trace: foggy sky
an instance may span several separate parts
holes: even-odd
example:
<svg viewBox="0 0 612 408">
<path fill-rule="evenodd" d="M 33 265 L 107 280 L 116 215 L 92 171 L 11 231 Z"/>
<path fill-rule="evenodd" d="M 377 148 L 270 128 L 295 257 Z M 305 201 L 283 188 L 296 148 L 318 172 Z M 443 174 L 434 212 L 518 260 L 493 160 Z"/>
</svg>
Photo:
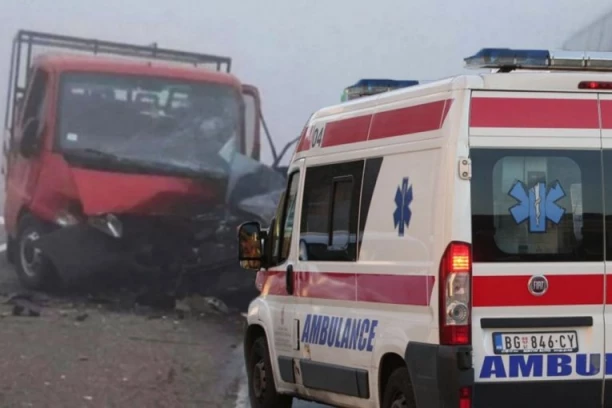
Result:
<svg viewBox="0 0 612 408">
<path fill-rule="evenodd" d="M 424 0 L 181 0 L 0 0 L 0 62 L 0 106 L 3 110 L 12 37 L 19 28 L 145 44 L 157 42 L 160 47 L 174 47 L 194 51 L 232 56 L 233 72 L 244 82 L 257 86 L 262 94 L 264 114 L 279 150 L 284 143 L 297 136 L 311 113 L 320 107 L 339 102 L 343 88 L 363 77 L 403 79 L 434 79 L 463 72 L 463 58 L 484 47 L 560 48 L 566 38 L 609 9 L 609 0 L 522 0 L 502 1 L 466 0 L 462 1 Z M 266 161 L 270 158 L 268 144 L 264 141 L 263 154 Z"/>
</svg>

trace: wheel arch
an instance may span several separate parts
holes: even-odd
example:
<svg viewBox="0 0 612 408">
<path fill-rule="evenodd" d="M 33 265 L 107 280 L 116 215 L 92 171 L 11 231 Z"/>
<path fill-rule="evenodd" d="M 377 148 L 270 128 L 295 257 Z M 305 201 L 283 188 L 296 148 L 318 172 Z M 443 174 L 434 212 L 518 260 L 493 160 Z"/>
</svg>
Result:
<svg viewBox="0 0 612 408">
<path fill-rule="evenodd" d="M 385 388 L 390 377 L 393 372 L 398 368 L 407 367 L 406 362 L 403 357 L 398 354 L 394 352 L 387 352 L 381 357 L 379 365 L 378 374 L 378 392 L 379 406 L 382 406 Z"/>
<path fill-rule="evenodd" d="M 245 361 L 247 360 L 249 355 L 250 349 L 253 344 L 257 338 L 263 336 L 267 339 L 269 345 L 269 340 L 265 330 L 263 326 L 257 323 L 251 323 L 253 324 L 248 324 L 245 331 L 244 340 L 243 344 L 244 350 Z"/>
</svg>

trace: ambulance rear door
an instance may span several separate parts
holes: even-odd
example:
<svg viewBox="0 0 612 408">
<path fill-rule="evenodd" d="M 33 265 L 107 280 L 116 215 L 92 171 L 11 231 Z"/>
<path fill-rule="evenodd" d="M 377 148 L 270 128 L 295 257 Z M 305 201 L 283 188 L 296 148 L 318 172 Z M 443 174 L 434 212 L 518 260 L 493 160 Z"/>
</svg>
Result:
<svg viewBox="0 0 612 408">
<path fill-rule="evenodd" d="M 605 257 L 606 283 L 605 294 L 605 363 L 602 368 L 605 373 L 604 407 L 608 408 L 612 408 L 612 278 L 612 170 L 612 94 L 599 93 L 601 119 L 603 156 L 604 184 L 605 224 L 605 238 L 606 236 Z"/>
<path fill-rule="evenodd" d="M 473 264 L 472 297 L 472 340 L 475 383 L 474 407 L 554 407 L 601 406 L 604 374 L 604 243 L 602 153 L 598 94 L 590 93 L 473 91 L 470 110 L 469 140 L 472 163 L 471 208 Z"/>
</svg>

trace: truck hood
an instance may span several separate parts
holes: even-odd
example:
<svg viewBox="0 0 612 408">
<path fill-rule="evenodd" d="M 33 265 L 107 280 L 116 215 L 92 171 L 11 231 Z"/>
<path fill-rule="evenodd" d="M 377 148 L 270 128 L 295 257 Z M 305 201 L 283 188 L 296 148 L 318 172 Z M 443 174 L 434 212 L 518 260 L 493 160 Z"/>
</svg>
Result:
<svg viewBox="0 0 612 408">
<path fill-rule="evenodd" d="M 182 215 L 191 216 L 205 211 L 218 204 L 223 204 L 226 180 L 207 180 L 168 176 L 144 174 L 129 174 L 73 167 L 71 171 L 84 214 L 89 215 L 108 213 L 120 214 L 125 213 L 141 215 Z"/>
</svg>

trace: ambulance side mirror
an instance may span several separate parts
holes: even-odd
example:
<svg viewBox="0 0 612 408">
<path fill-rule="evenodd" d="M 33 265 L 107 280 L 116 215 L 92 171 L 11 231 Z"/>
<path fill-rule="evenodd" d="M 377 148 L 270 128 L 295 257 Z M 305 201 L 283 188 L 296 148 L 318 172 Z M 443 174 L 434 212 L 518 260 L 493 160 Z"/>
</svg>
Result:
<svg viewBox="0 0 612 408">
<path fill-rule="evenodd" d="M 239 260 L 242 268 L 256 271 L 262 268 L 264 255 L 263 250 L 262 233 L 260 225 L 258 222 L 246 222 L 240 225 L 238 234 L 239 246 Z"/>
</svg>

